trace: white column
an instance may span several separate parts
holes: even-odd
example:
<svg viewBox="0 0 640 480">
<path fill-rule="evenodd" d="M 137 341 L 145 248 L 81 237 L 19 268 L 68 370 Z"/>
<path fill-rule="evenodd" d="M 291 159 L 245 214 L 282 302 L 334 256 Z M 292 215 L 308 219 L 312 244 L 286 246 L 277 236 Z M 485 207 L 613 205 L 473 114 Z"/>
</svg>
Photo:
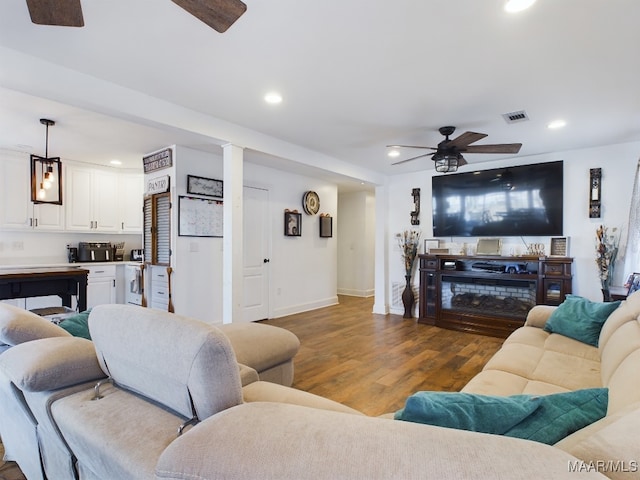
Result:
<svg viewBox="0 0 640 480">
<path fill-rule="evenodd" d="M 243 298 L 242 294 L 243 278 L 243 148 L 232 144 L 225 144 L 223 148 L 223 164 L 224 168 L 223 179 L 224 183 L 223 230 L 223 323 L 230 323 L 242 320 L 242 308 Z"/>
<path fill-rule="evenodd" d="M 380 314 L 388 314 L 390 306 L 389 295 L 389 284 L 388 261 L 389 254 L 388 235 L 388 217 L 387 213 L 389 204 L 388 195 L 388 187 L 385 180 L 385 185 L 376 186 L 375 193 L 375 278 L 374 294 L 375 298 L 373 308 L 373 313 Z"/>
</svg>

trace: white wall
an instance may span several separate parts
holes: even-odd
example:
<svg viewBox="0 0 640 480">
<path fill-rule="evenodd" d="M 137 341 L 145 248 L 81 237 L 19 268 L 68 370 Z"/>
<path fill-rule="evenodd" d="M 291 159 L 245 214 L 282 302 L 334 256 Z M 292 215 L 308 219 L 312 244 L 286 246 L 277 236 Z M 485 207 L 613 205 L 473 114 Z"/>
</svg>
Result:
<svg viewBox="0 0 640 480">
<path fill-rule="evenodd" d="M 637 163 L 640 156 L 640 141 L 608 146 L 517 158 L 513 158 L 479 164 L 479 169 L 501 168 L 506 166 L 564 160 L 564 236 L 570 237 L 569 256 L 573 257 L 573 293 L 597 301 L 602 300 L 595 261 L 595 231 L 599 224 L 622 228 L 625 235 L 628 221 L 631 195 Z M 392 237 L 396 233 L 410 227 L 411 189 L 417 187 L 421 188 L 421 202 L 420 227 L 423 239 L 432 236 L 431 197 L 431 176 L 436 172 L 429 170 L 422 172 L 394 176 L 389 179 L 388 235 Z M 589 186 L 589 168 L 602 168 L 602 218 L 590 219 L 588 212 Z M 387 281 L 390 289 L 393 282 L 402 282 L 404 274 L 399 249 L 394 239 L 390 239 L 388 276 Z M 503 253 L 523 254 L 526 250 L 523 241 L 527 243 L 544 243 L 548 253 L 550 237 L 511 237 L 503 239 Z M 453 253 L 458 253 L 465 243 L 474 245 L 478 238 L 441 238 Z M 621 285 L 629 273 L 619 268 L 615 271 L 616 284 Z M 470 165 L 463 167 L 464 171 L 472 171 L 474 158 L 469 158 Z M 417 284 L 417 272 L 413 281 Z"/>
<path fill-rule="evenodd" d="M 338 206 L 339 210 L 338 225 L 338 294 L 366 297 L 374 295 L 375 229 L 375 198 L 372 193 L 363 191 L 338 194 Z"/>
<path fill-rule="evenodd" d="M 244 184 L 269 190 L 271 252 L 268 266 L 270 282 L 269 319 L 330 305 L 337 304 L 337 228 L 335 220 L 337 213 L 337 185 L 249 163 L 244 164 Z M 174 167 L 156 172 L 154 176 L 171 175 L 171 186 L 173 207 L 172 218 L 172 297 L 176 313 L 200 319 L 215 324 L 222 323 L 223 238 L 178 236 L 178 197 L 186 194 L 186 175 L 223 179 L 223 161 L 221 156 L 200 151 L 181 146 L 174 146 Z M 334 238 L 319 238 L 319 215 L 308 216 L 302 210 L 302 199 L 304 192 L 309 190 L 316 191 L 320 198 L 320 213 L 328 213 L 334 217 Z M 284 209 L 297 210 L 302 213 L 301 237 L 284 237 Z"/>
<path fill-rule="evenodd" d="M 337 185 L 310 177 L 296 175 L 246 162 L 244 168 L 245 185 L 269 189 L 270 206 L 271 248 L 269 271 L 271 289 L 270 318 L 274 318 L 330 305 L 337 304 L 337 238 L 339 230 L 337 219 L 338 215 Z M 284 232 L 284 209 L 297 210 L 302 214 L 301 237 L 285 237 Z M 318 214 L 312 216 L 305 214 L 302 208 L 303 193 L 310 190 L 315 191 L 320 197 L 320 209 Z M 320 213 L 330 214 L 333 218 L 333 238 L 319 238 L 319 217 Z"/>
</svg>

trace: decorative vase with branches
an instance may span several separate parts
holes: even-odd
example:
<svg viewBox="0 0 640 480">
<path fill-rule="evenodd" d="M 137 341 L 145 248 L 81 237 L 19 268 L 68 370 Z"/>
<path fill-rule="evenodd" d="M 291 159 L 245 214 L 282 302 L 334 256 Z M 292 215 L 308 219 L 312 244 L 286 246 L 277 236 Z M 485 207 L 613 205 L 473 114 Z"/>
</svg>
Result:
<svg viewBox="0 0 640 480">
<path fill-rule="evenodd" d="M 407 230 L 396 235 L 397 241 L 402 253 L 402 257 L 404 264 L 406 285 L 402 295 L 402 299 L 404 307 L 404 318 L 412 318 L 412 311 L 415 300 L 411 284 L 413 268 L 417 254 L 420 236 L 420 231 L 416 230 Z"/>
<path fill-rule="evenodd" d="M 608 227 L 601 225 L 596 230 L 596 262 L 604 301 L 611 301 L 610 290 L 613 278 L 614 267 L 619 245 L 619 234 L 616 227 L 612 228 L 610 233 Z"/>
</svg>

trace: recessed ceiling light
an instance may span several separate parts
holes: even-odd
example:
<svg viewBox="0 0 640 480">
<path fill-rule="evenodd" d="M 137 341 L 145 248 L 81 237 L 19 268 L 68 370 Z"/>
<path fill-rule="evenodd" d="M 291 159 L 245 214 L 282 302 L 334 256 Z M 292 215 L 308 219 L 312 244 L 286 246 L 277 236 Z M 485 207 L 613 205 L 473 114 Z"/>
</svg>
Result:
<svg viewBox="0 0 640 480">
<path fill-rule="evenodd" d="M 558 129 L 563 127 L 566 126 L 566 121 L 559 119 L 560 120 L 555 120 L 548 124 L 547 127 L 547 128 L 552 129 Z"/>
<path fill-rule="evenodd" d="M 505 5 L 504 8 L 505 11 L 511 13 L 516 13 L 524 10 L 530 7 L 534 4 L 536 0 L 508 0 Z"/>
<path fill-rule="evenodd" d="M 109 162 L 113 165 L 121 165 L 122 163 L 121 161 L 117 159 L 114 159 Z"/>
<path fill-rule="evenodd" d="M 400 154 L 401 153 L 397 150 L 391 150 L 388 152 L 388 156 L 394 158 L 399 156 Z"/>
<path fill-rule="evenodd" d="M 271 92 L 266 94 L 264 98 L 267 103 L 272 104 L 277 104 L 281 103 L 283 99 L 281 95 L 279 93 L 275 92 Z"/>
</svg>

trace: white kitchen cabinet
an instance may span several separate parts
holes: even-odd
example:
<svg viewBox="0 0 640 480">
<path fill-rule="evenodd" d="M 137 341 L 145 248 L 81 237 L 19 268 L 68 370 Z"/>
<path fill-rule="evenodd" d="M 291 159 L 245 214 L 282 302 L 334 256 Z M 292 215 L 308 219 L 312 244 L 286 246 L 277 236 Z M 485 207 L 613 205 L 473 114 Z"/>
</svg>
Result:
<svg viewBox="0 0 640 480">
<path fill-rule="evenodd" d="M 0 224 L 3 229 L 22 230 L 39 230 L 60 231 L 64 229 L 64 207 L 54 204 L 39 204 L 31 202 L 31 188 L 29 156 L 25 154 L 16 154 L 9 156 L 3 155 L 0 159 L 0 182 L 1 186 L 0 193 Z"/>
<path fill-rule="evenodd" d="M 167 267 L 163 266 L 157 266 L 153 265 L 149 267 L 150 269 L 150 292 L 147 304 L 152 308 L 158 309 L 166 311 L 171 311 L 170 306 L 170 279 Z"/>
<path fill-rule="evenodd" d="M 118 173 L 105 170 L 69 165 L 66 170 L 66 229 L 75 231 L 94 232 L 114 232 L 119 231 Z"/>
<path fill-rule="evenodd" d="M 118 197 L 119 203 L 118 208 L 121 221 L 119 227 L 121 232 L 130 233 L 142 233 L 143 229 L 143 208 L 144 186 L 144 179 L 142 174 L 121 173 L 119 177 L 119 192 Z"/>
<path fill-rule="evenodd" d="M 82 266 L 90 271 L 87 278 L 87 307 L 88 309 L 101 304 L 111 304 L 116 303 L 116 265 L 102 265 L 92 266 L 84 265 Z"/>
</svg>

